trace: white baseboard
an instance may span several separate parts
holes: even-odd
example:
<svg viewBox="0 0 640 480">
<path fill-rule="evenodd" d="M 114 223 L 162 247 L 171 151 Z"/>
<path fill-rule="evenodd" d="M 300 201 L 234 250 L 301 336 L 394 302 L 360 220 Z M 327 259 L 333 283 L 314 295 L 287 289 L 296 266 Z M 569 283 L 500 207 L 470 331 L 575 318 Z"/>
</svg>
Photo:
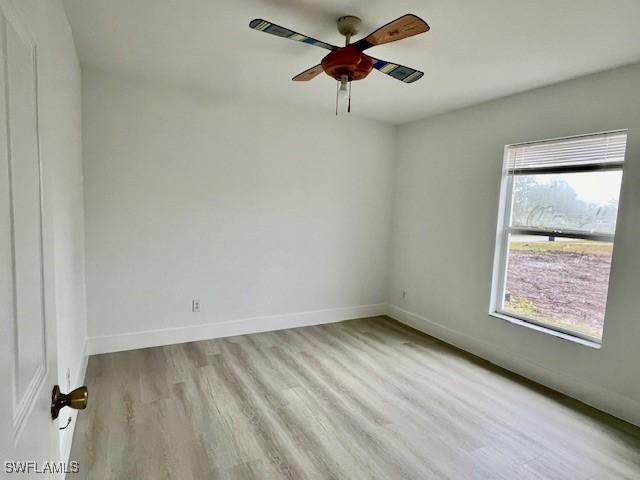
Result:
<svg viewBox="0 0 640 480">
<path fill-rule="evenodd" d="M 88 337 L 87 342 L 88 355 L 121 351 L 180 343 L 254 333 L 330 323 L 351 319 L 362 318 L 387 314 L 387 305 L 383 303 L 349 307 L 257 317 L 214 323 L 173 328 L 159 329 L 104 336 Z"/>
<path fill-rule="evenodd" d="M 78 410 L 68 409 L 68 415 L 72 419 L 70 424 L 63 432 L 60 439 L 60 452 L 62 461 L 68 463 L 70 460 L 70 456 L 75 428 L 78 412 Z M 87 343 L 85 343 L 75 381 L 72 385 L 79 386 L 84 385 L 88 361 L 89 356 L 87 352 Z M 62 480 L 66 479 L 66 473 L 64 473 L 59 477 Z"/>
<path fill-rule="evenodd" d="M 345 320 L 377 316 L 386 314 L 391 318 L 480 357 L 505 369 L 523 376 L 631 423 L 640 426 L 640 405 L 637 401 L 598 386 L 593 385 L 533 362 L 521 359 L 514 353 L 470 336 L 394 305 L 382 304 L 372 304 L 359 306 L 248 318 L 208 324 L 142 331 L 113 335 L 87 338 L 87 355 L 121 351 L 239 335 L 338 322 Z"/>
<path fill-rule="evenodd" d="M 477 339 L 421 316 L 390 304 L 387 309 L 387 315 L 391 318 L 484 359 L 494 364 L 553 389 L 640 427 L 640 403 L 634 400 L 598 386 L 592 385 L 530 361 L 521 359 L 514 353 Z"/>
</svg>

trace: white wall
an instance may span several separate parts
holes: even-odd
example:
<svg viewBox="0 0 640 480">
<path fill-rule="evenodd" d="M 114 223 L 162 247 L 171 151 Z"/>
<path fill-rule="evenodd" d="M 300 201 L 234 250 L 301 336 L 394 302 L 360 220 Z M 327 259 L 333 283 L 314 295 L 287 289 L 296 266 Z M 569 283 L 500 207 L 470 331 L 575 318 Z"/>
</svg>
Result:
<svg viewBox="0 0 640 480">
<path fill-rule="evenodd" d="M 390 277 L 391 314 L 464 349 L 635 423 L 640 424 L 640 266 L 638 247 L 640 226 L 640 64 L 540 89 L 402 126 L 397 129 L 397 163 Z M 596 350 L 488 316 L 503 148 L 505 144 L 622 128 L 629 128 L 627 155 L 622 190 L 608 305 L 602 349 Z"/>
<path fill-rule="evenodd" d="M 290 325 L 289 321 L 324 321 L 377 312 L 386 300 L 386 280 L 392 180 L 392 128 L 369 121 L 275 104 L 261 104 L 179 89 L 139 79 L 129 79 L 109 73 L 84 69 L 83 86 L 88 314 L 89 344 L 92 352 L 177 342 L 220 333 L 219 329 L 188 328 L 250 318 L 254 328 Z M 279 315 L 328 309 L 309 316 L 282 319 Z M 191 313 L 192 298 L 201 300 L 201 313 Z M 376 304 L 378 309 L 346 309 Z"/>
</svg>

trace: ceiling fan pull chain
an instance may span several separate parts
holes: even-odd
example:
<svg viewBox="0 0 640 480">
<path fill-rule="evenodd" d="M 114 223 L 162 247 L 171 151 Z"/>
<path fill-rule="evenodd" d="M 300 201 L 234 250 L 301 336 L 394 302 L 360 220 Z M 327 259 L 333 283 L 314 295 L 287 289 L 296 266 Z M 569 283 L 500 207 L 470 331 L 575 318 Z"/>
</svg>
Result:
<svg viewBox="0 0 640 480">
<path fill-rule="evenodd" d="M 349 82 L 349 92 L 348 103 L 348 107 L 347 112 L 350 113 L 351 111 L 351 86 L 352 82 Z"/>
<path fill-rule="evenodd" d="M 335 115 L 338 116 L 338 107 L 339 91 L 340 83 L 338 80 L 336 84 L 337 85 L 336 92 L 336 98 L 335 111 Z"/>
</svg>

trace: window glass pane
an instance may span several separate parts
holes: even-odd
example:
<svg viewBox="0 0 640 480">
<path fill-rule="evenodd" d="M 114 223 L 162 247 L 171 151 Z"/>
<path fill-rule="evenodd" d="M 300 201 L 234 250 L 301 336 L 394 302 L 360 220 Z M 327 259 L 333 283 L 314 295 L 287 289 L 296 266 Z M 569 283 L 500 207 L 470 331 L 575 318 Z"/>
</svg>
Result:
<svg viewBox="0 0 640 480">
<path fill-rule="evenodd" d="M 601 242 L 561 238 L 549 239 L 549 237 L 512 235 L 509 240 L 505 293 L 502 308 L 505 313 L 510 313 L 554 327 L 558 327 L 599 339 L 602 334 L 613 246 L 611 242 Z"/>
<path fill-rule="evenodd" d="M 618 170 L 610 171 L 583 172 L 554 174 L 518 175 L 514 176 L 511 226 L 531 229 L 577 231 L 588 233 L 614 234 L 615 229 L 622 172 Z"/>
</svg>

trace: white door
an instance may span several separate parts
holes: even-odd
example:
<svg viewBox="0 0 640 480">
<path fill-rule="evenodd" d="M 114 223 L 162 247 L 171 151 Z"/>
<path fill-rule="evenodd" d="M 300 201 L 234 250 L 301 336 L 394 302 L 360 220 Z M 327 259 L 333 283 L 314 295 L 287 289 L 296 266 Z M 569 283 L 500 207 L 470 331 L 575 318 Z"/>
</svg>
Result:
<svg viewBox="0 0 640 480">
<path fill-rule="evenodd" d="M 29 30 L 7 0 L 0 0 L 0 343 L 0 378 L 2 405 L 1 411 L 0 478 L 59 478 L 58 474 L 45 473 L 59 467 L 58 423 L 52 421 L 50 414 L 51 390 L 56 381 L 55 307 L 52 280 L 52 237 L 43 212 L 43 195 L 39 144 L 37 46 Z M 24 469 L 31 474 L 10 474 L 14 469 Z"/>
</svg>

